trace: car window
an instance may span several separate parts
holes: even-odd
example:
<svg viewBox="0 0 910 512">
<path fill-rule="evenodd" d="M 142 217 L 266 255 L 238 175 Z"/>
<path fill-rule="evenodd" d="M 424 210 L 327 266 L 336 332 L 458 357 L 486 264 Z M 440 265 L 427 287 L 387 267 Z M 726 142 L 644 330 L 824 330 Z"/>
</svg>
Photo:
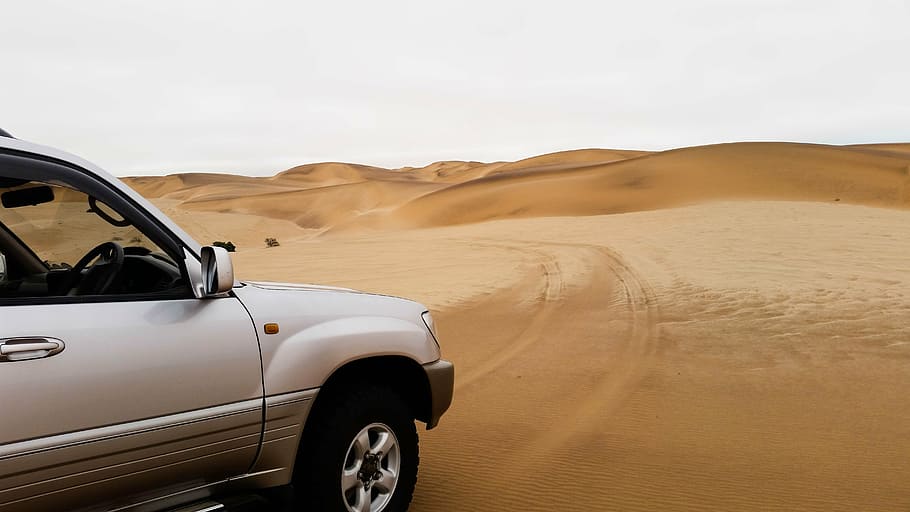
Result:
<svg viewBox="0 0 910 512">
<path fill-rule="evenodd" d="M 9 236 L 0 236 L 0 251 L 6 254 L 5 282 L 0 290 L 0 298 L 155 294 L 160 295 L 180 294 L 189 289 L 179 263 L 114 209 L 82 192 L 64 185 L 31 181 L 1 184 L 0 224 Z M 89 260 L 76 267 L 88 254 Z"/>
<path fill-rule="evenodd" d="M 84 193 L 64 187 L 31 182 L 26 185 L 3 191 L 17 191 L 47 187 L 53 194 L 53 200 L 47 203 L 0 209 L 0 221 L 17 236 L 50 268 L 60 268 L 71 267 L 92 248 L 106 241 L 118 242 L 122 245 L 143 247 L 153 250 L 160 250 L 155 244 L 146 238 L 133 226 L 114 226 L 93 212 L 89 205 L 89 197 Z M 97 202 L 98 207 L 111 211 L 109 207 Z"/>
</svg>

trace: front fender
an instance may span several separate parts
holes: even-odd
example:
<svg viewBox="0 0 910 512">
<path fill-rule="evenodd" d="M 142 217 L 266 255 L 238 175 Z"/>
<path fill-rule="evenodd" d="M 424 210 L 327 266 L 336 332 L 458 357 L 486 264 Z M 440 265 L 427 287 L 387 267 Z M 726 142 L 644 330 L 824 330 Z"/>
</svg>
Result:
<svg viewBox="0 0 910 512">
<path fill-rule="evenodd" d="M 418 350 L 426 344 L 426 333 L 411 322 L 393 318 L 375 316 L 361 316 L 336 319 L 313 325 L 289 336 L 269 350 L 269 360 L 263 353 L 263 368 L 268 395 L 321 386 L 335 370 L 349 362 L 367 357 L 380 356 L 404 356 L 419 362 L 429 356 Z"/>
<path fill-rule="evenodd" d="M 377 356 L 404 356 L 420 364 L 436 361 L 440 356 L 438 347 L 419 317 L 425 307 L 404 299 L 339 290 L 312 288 L 288 289 L 265 289 L 254 286 L 245 286 L 233 290 L 247 308 L 259 334 L 265 392 L 269 396 L 320 387 L 336 369 L 353 360 Z M 279 333 L 264 334 L 265 323 L 279 323 Z"/>
</svg>

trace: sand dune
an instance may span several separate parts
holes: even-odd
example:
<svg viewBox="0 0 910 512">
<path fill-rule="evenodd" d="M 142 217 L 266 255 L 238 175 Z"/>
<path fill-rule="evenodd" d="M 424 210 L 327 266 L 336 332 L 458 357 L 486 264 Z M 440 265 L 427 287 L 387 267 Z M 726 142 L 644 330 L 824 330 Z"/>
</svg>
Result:
<svg viewBox="0 0 910 512">
<path fill-rule="evenodd" d="M 137 178 L 130 183 L 149 197 L 182 200 L 197 210 L 258 214 L 298 222 L 303 228 L 337 231 L 439 226 L 509 218 L 599 215 L 665 208 L 725 199 L 771 199 L 839 202 L 902 208 L 910 205 L 910 152 L 907 145 L 837 146 L 780 143 L 735 143 L 650 153 L 609 150 L 581 150 L 550 154 L 511 163 L 441 162 L 417 169 L 386 170 L 373 167 L 334 163 L 301 166 L 268 178 L 229 177 L 221 175 L 178 175 L 161 178 Z"/>
<path fill-rule="evenodd" d="M 439 187 L 432 183 L 418 182 L 392 183 L 376 180 L 332 185 L 302 190 L 289 189 L 271 190 L 260 194 L 255 187 L 245 187 L 251 194 L 243 194 L 243 190 L 234 189 L 235 196 L 227 199 L 222 195 L 199 195 L 183 203 L 185 207 L 192 210 L 224 211 L 253 214 L 292 221 L 304 228 L 321 229 L 346 223 L 355 223 L 360 216 L 370 213 L 378 213 L 396 207 L 410 198 L 435 190 Z"/>
<path fill-rule="evenodd" d="M 415 199 L 398 210 L 395 215 L 403 222 L 420 226 L 462 223 L 504 218 L 568 215 L 596 215 L 656 209 L 722 199 L 774 199 L 834 201 L 897 207 L 910 205 L 910 166 L 910 155 L 900 156 L 825 146 L 771 143 L 742 143 L 675 150 L 612 163 L 571 163 L 548 166 L 545 170 L 523 169 L 470 181 Z"/>
<path fill-rule="evenodd" d="M 507 163 L 496 169 L 497 172 L 505 172 L 515 170 L 547 168 L 545 167 L 577 164 L 602 164 L 635 158 L 652 154 L 652 152 L 627 150 L 599 149 L 582 149 L 556 152 L 523 159 L 515 162 Z"/>
<path fill-rule="evenodd" d="M 126 183 L 146 197 L 153 198 L 163 197 L 174 193 L 185 195 L 188 191 L 196 189 L 203 189 L 208 186 L 218 187 L 227 184 L 235 186 L 242 186 L 258 184 L 261 180 L 254 178 L 236 175 L 209 173 L 189 173 L 185 174 L 176 174 L 165 176 L 144 176 L 123 178 Z"/>
<path fill-rule="evenodd" d="M 854 145 L 848 147 L 852 148 L 887 154 L 900 157 L 907 157 L 910 153 L 910 144 L 902 143 L 891 143 L 889 144 L 876 144 Z"/>
<path fill-rule="evenodd" d="M 234 258 L 239 277 L 331 284 L 411 297 L 427 304 L 436 316 L 446 356 L 458 364 L 455 403 L 439 428 L 422 436 L 421 474 L 412 511 L 765 510 L 910 510 L 910 277 L 910 149 L 910 145 L 826 146 L 749 142 L 654 153 L 588 150 L 546 155 L 513 163 L 441 162 L 426 167 L 388 170 L 345 164 L 314 164 L 262 179 L 219 176 L 143 178 L 133 182 L 202 241 L 231 238 L 240 246 Z M 265 248 L 263 236 L 279 236 L 281 247 Z"/>
</svg>

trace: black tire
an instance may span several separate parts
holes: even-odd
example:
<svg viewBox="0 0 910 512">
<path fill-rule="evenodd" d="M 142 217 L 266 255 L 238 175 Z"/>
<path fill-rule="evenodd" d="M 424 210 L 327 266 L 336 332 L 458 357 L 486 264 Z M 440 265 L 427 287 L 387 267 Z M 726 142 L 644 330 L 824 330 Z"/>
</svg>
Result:
<svg viewBox="0 0 910 512">
<path fill-rule="evenodd" d="M 382 512 L 405 512 L 408 508 L 416 485 L 419 460 L 418 436 L 412 412 L 400 395 L 387 387 L 374 386 L 333 393 L 318 401 L 305 429 L 295 468 L 293 484 L 297 500 L 305 511 L 333 512 L 349 512 L 342 490 L 341 477 L 349 447 L 357 434 L 370 424 L 380 423 L 390 428 L 398 442 L 400 458 L 400 467 L 396 484 Z"/>
</svg>

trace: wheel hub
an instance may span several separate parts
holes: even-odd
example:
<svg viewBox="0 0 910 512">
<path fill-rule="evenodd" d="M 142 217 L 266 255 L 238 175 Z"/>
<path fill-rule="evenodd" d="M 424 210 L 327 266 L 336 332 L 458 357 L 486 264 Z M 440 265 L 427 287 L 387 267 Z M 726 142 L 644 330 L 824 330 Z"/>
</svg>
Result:
<svg viewBox="0 0 910 512">
<path fill-rule="evenodd" d="M 372 423 L 359 431 L 349 446 L 341 474 L 341 492 L 348 512 L 383 512 L 392 498 L 402 466 L 401 452 L 397 438 L 390 427 L 381 423 Z"/>
<path fill-rule="evenodd" d="M 382 452 L 377 453 L 368 453 L 364 455 L 360 470 L 358 473 L 359 480 L 368 488 L 375 481 L 381 479 L 381 468 Z"/>
</svg>

